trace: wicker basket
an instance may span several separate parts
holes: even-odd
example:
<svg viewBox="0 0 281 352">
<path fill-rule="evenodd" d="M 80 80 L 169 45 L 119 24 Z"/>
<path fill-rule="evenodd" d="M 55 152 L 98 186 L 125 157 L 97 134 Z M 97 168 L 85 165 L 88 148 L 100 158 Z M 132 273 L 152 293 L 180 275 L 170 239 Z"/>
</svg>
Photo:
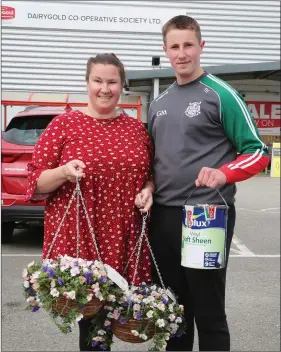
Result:
<svg viewBox="0 0 281 352">
<path fill-rule="evenodd" d="M 115 336 L 121 340 L 125 342 L 134 343 L 141 343 L 145 342 L 145 341 L 137 336 L 134 336 L 131 332 L 131 330 L 138 330 L 142 324 L 144 328 L 146 323 L 147 325 L 146 334 L 148 338 L 146 341 L 150 340 L 154 335 L 155 334 L 155 330 L 154 325 L 150 322 L 146 322 L 142 321 L 141 323 L 140 321 L 133 319 L 129 319 L 125 324 L 121 324 L 119 321 L 115 320 L 112 321 L 112 331 Z"/>
<path fill-rule="evenodd" d="M 78 308 L 76 304 L 75 300 L 68 299 L 65 297 L 59 297 L 54 304 L 53 307 L 58 313 L 59 315 L 64 316 L 62 315 L 67 315 L 71 309 L 75 309 L 83 314 L 83 318 L 86 319 L 91 319 L 99 310 L 104 304 L 104 303 L 94 296 L 91 301 L 86 304 L 84 309 Z"/>
</svg>

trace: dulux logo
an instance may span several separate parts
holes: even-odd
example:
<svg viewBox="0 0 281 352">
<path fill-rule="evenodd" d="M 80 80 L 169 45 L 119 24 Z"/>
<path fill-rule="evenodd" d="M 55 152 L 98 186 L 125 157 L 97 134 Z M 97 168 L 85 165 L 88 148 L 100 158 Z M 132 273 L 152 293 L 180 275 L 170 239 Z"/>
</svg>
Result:
<svg viewBox="0 0 281 352">
<path fill-rule="evenodd" d="M 192 220 L 192 226 L 201 227 L 208 227 L 210 225 L 210 221 L 202 221 Z"/>
</svg>

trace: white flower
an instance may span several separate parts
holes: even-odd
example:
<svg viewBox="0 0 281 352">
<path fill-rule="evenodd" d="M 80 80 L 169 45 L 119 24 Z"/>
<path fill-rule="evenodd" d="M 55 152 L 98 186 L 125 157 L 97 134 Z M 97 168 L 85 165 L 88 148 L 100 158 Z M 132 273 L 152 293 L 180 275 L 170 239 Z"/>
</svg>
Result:
<svg viewBox="0 0 281 352">
<path fill-rule="evenodd" d="M 97 292 L 96 294 L 96 298 L 97 298 L 101 301 L 105 300 L 104 299 L 104 298 L 100 292 Z"/>
<path fill-rule="evenodd" d="M 147 340 L 148 339 L 147 335 L 143 334 L 140 334 L 139 337 L 144 340 Z"/>
<path fill-rule="evenodd" d="M 50 292 L 51 296 L 55 297 L 59 297 L 59 291 L 55 288 L 53 288 Z"/>
<path fill-rule="evenodd" d="M 178 316 L 175 322 L 176 323 L 180 323 L 178 324 L 182 323 L 182 319 L 179 317 Z"/>
<path fill-rule="evenodd" d="M 139 311 L 141 308 L 142 307 L 138 304 L 134 304 L 133 309 L 135 311 Z"/>
<path fill-rule="evenodd" d="M 57 285 L 56 284 L 55 280 L 52 280 L 50 285 L 52 289 L 53 288 Z"/>
<path fill-rule="evenodd" d="M 80 314 L 76 316 L 76 322 L 78 322 L 84 317 L 82 316 L 84 315 Z"/>
<path fill-rule="evenodd" d="M 120 316 L 120 313 L 116 308 L 113 313 L 109 313 L 112 314 L 111 317 L 116 320 L 118 320 Z M 108 317 L 110 316 L 108 315 L 107 315 Z"/>
<path fill-rule="evenodd" d="M 91 294 L 87 295 L 87 301 L 90 302 L 92 300 L 93 296 L 93 294 L 89 293 Z"/>
<path fill-rule="evenodd" d="M 179 305 L 180 312 L 181 310 L 183 313 L 184 309 L 184 306 L 183 305 Z"/>
<path fill-rule="evenodd" d="M 97 331 L 98 335 L 101 335 L 102 336 L 106 334 L 106 331 L 104 330 L 98 330 L 98 333 Z"/>
<path fill-rule="evenodd" d="M 173 323 L 172 324 L 171 322 L 170 327 L 172 330 L 171 329 L 171 334 L 175 334 L 177 331 L 179 327 L 177 324 Z"/>
<path fill-rule="evenodd" d="M 170 314 L 169 317 L 169 319 L 172 323 L 176 318 L 176 316 L 174 314 Z"/>
<path fill-rule="evenodd" d="M 28 270 L 25 268 L 22 273 L 22 277 L 23 279 L 27 279 L 28 275 Z"/>
<path fill-rule="evenodd" d="M 174 305 L 172 304 L 170 304 L 168 308 L 171 313 L 175 312 L 174 311 Z"/>
<path fill-rule="evenodd" d="M 160 327 L 160 328 L 165 326 L 165 321 L 162 319 L 158 319 L 156 323 L 156 325 Z"/>
<path fill-rule="evenodd" d="M 39 289 L 40 285 L 36 282 L 34 284 L 33 282 L 32 288 L 36 291 Z"/>
<path fill-rule="evenodd" d="M 25 280 L 23 284 L 23 285 L 25 288 L 29 288 L 30 283 L 28 282 L 30 281 Z"/>
<path fill-rule="evenodd" d="M 151 310 L 147 312 L 146 315 L 148 318 L 152 318 L 153 316 L 153 311 Z"/>
<path fill-rule="evenodd" d="M 27 303 L 31 303 L 31 302 L 35 301 L 35 297 L 31 296 L 26 299 Z"/>
<path fill-rule="evenodd" d="M 73 300 L 75 299 L 75 291 L 68 291 L 70 292 L 65 292 L 64 295 L 66 298 Z"/>
<path fill-rule="evenodd" d="M 171 334 L 167 333 L 165 335 L 165 339 L 167 342 L 170 338 L 170 335 Z"/>
<path fill-rule="evenodd" d="M 70 271 L 71 276 L 76 276 L 80 274 L 80 270 L 78 266 L 74 266 Z"/>
<path fill-rule="evenodd" d="M 151 288 L 151 291 L 155 291 L 157 289 L 156 285 L 152 285 L 154 286 L 151 286 L 150 290 Z"/>
<path fill-rule="evenodd" d="M 157 308 L 161 311 L 165 311 L 165 305 L 163 303 L 159 303 L 157 306 Z"/>
<path fill-rule="evenodd" d="M 78 265 L 82 267 L 86 267 L 87 266 L 87 262 L 83 259 L 79 258 L 78 261 Z"/>
<path fill-rule="evenodd" d="M 94 291 L 96 293 L 100 291 L 99 287 L 99 283 L 96 283 L 91 286 L 91 287 Z"/>
<path fill-rule="evenodd" d="M 116 300 L 116 299 L 115 295 L 109 295 L 108 297 L 108 301 L 113 302 L 117 301 Z"/>
<path fill-rule="evenodd" d="M 33 273 L 32 276 L 35 280 L 36 279 L 40 278 L 40 271 L 37 271 Z"/>
<path fill-rule="evenodd" d="M 26 266 L 29 268 L 35 264 L 35 262 L 33 261 Z"/>
<path fill-rule="evenodd" d="M 139 336 L 139 332 L 135 330 L 131 330 L 131 333 L 135 336 Z"/>
<path fill-rule="evenodd" d="M 79 282 L 80 284 L 84 284 L 87 280 L 84 276 L 79 276 Z"/>
</svg>

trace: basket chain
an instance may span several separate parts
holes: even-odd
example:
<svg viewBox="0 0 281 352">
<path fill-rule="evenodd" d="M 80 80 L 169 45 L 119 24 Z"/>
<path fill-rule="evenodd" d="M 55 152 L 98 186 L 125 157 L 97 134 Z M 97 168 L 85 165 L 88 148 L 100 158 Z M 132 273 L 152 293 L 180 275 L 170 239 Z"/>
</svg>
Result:
<svg viewBox="0 0 281 352">
<path fill-rule="evenodd" d="M 133 257 L 137 249 L 137 255 L 132 284 L 133 286 L 135 281 L 139 260 L 140 258 L 140 254 L 143 241 L 144 240 L 146 241 L 152 258 L 154 264 L 160 281 L 161 285 L 164 290 L 166 290 L 161 274 L 154 255 L 150 244 L 146 234 L 145 232 L 146 226 L 146 221 L 148 217 L 148 213 L 147 213 L 143 216 L 142 221 L 142 227 L 141 234 L 133 250 L 124 270 L 124 274 L 127 270 L 129 264 Z"/>
<path fill-rule="evenodd" d="M 76 241 L 77 239 L 76 248 L 76 255 L 78 259 L 79 257 L 80 247 L 80 243 L 79 212 L 80 204 L 79 197 L 81 200 L 82 208 L 83 208 L 86 218 L 89 229 L 93 240 L 98 257 L 98 260 L 102 262 L 101 258 L 93 228 L 91 224 L 90 218 L 86 208 L 85 202 L 82 194 L 79 182 L 79 178 L 77 176 L 76 181 L 76 186 L 74 190 L 65 212 L 57 229 L 55 233 L 49 249 L 47 253 L 46 259 L 49 259 L 50 254 L 52 250 L 57 238 L 63 224 L 76 195 L 76 234 L 77 232 Z"/>
</svg>

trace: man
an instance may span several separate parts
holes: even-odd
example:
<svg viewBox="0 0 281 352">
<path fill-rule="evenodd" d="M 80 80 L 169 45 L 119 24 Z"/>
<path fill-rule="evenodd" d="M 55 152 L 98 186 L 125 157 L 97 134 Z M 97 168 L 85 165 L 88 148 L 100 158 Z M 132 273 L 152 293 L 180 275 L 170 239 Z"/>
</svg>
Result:
<svg viewBox="0 0 281 352">
<path fill-rule="evenodd" d="M 167 350 L 178 351 L 192 350 L 194 337 L 194 319 L 198 330 L 199 346 L 200 351 L 230 351 L 230 337 L 225 312 L 225 290 L 226 268 L 209 270 L 185 268 L 181 264 L 182 206 L 194 187 L 198 188 L 187 204 L 223 204 L 215 188 L 219 188 L 229 206 L 226 245 L 228 258 L 235 222 L 235 182 L 245 180 L 262 171 L 269 163 L 267 147 L 261 140 L 258 131 L 245 103 L 240 95 L 224 81 L 204 71 L 200 66 L 200 59 L 205 43 L 201 38 L 200 26 L 193 18 L 186 16 L 176 16 L 167 22 L 162 30 L 165 52 L 176 75 L 176 82 L 167 90 L 153 101 L 150 107 L 148 119 L 148 128 L 155 146 L 155 154 L 154 167 L 156 188 L 150 223 L 150 237 L 153 250 L 166 286 L 170 286 L 184 306 L 188 325 L 187 334 L 168 341 Z M 159 278 L 155 272 L 154 281 Z"/>
</svg>

